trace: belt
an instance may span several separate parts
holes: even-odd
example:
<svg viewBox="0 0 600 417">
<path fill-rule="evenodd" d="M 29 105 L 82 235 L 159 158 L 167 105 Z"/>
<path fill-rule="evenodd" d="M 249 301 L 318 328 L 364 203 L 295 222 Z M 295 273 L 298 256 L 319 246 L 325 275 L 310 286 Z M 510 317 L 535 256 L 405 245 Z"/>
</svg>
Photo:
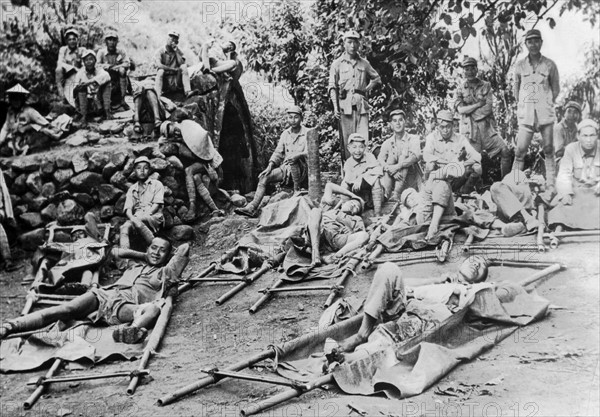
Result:
<svg viewBox="0 0 600 417">
<path fill-rule="evenodd" d="M 363 90 L 359 90 L 357 89 L 353 91 L 356 94 L 358 94 L 362 96 L 366 96 L 366 92 Z"/>
</svg>

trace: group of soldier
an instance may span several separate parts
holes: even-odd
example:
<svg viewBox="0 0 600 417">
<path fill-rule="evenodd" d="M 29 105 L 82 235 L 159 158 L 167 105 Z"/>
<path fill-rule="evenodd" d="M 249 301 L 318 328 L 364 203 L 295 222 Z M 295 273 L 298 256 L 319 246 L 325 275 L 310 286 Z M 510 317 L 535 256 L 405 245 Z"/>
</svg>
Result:
<svg viewBox="0 0 600 417">
<path fill-rule="evenodd" d="M 542 135 L 546 174 L 546 188 L 538 197 L 548 205 L 576 205 L 580 189 L 591 191 L 595 198 L 600 194 L 600 158 L 598 154 L 598 124 L 590 119 L 581 121 L 581 105 L 576 102 L 566 103 L 563 121 L 555 125 L 554 105 L 559 92 L 559 76 L 555 63 L 540 53 L 542 42 L 541 33 L 534 28 L 525 34 L 528 55 L 517 63 L 515 71 L 515 91 L 519 128 L 514 163 L 508 147 L 495 128 L 491 84 L 478 77 L 477 61 L 467 56 L 462 63 L 464 78 L 457 91 L 454 111 L 441 109 L 437 114 L 436 127 L 426 138 L 423 150 L 419 136 L 406 132 L 407 110 L 395 104 L 388 107 L 387 116 L 393 134 L 383 142 L 377 157 L 369 151 L 369 92 L 382 82 L 379 75 L 366 59 L 358 55 L 360 36 L 355 30 L 344 33 L 344 54 L 332 63 L 329 81 L 329 93 L 343 140 L 342 155 L 348 155 L 343 165 L 343 177 L 340 185 L 328 183 L 320 207 L 312 212 L 307 225 L 313 264 L 321 263 L 320 241 L 334 252 L 326 262 L 335 262 L 342 256 L 364 244 L 370 238 L 360 215 L 370 206 L 379 217 L 385 201 L 398 200 L 407 210 L 399 221 L 405 225 L 429 224 L 426 240 L 434 239 L 445 216 L 454 216 L 454 193 L 469 194 L 474 190 L 482 174 L 482 151 L 493 157 L 499 156 L 503 181 L 491 185 L 491 200 L 498 208 L 497 217 L 488 223 L 508 237 L 537 227 L 538 223 L 531 213 L 533 199 L 524 170 L 524 159 L 535 131 Z M 121 228 L 119 256 L 143 260 L 119 281 L 114 292 L 93 291 L 69 305 L 31 319 L 26 318 L 4 323 L 2 334 L 29 329 L 32 323 L 44 323 L 69 314 L 86 315 L 99 310 L 108 324 L 126 324 L 143 315 L 144 320 L 121 328 L 114 339 L 135 343 L 144 337 L 150 318 L 156 316 L 156 296 L 165 290 L 165 277 L 175 281 L 187 263 L 188 247 L 179 248 L 177 266 L 166 260 L 171 248 L 169 241 L 156 237 L 164 222 L 162 213 L 164 186 L 150 173 L 150 160 L 141 156 L 134 162 L 137 181 L 128 191 L 125 206 L 127 221 Z M 160 117 L 159 99 L 166 89 L 182 89 L 187 98 L 193 95 L 186 59 L 178 48 L 179 34 L 171 31 L 166 45 L 156 55 L 158 71 L 153 85 L 145 84 L 133 93 L 136 100 L 145 92 L 164 140 L 175 139 L 180 154 L 189 154 L 186 172 L 190 220 L 196 217 L 196 193 L 209 206 L 213 215 L 224 215 L 211 198 L 222 158 L 212 145 L 210 136 L 193 121 L 164 122 Z M 66 32 L 67 45 L 60 50 L 56 76 L 57 90 L 66 97 L 74 92 L 76 105 L 85 123 L 93 107 L 103 110 L 105 118 L 111 118 L 113 89 L 119 89 L 118 105 L 129 90 L 128 71 L 131 65 L 124 51 L 118 48 L 118 35 L 112 31 L 105 34 L 106 47 L 95 54 L 78 46 L 78 32 L 70 30 Z M 308 173 L 307 130 L 300 106 L 292 106 L 287 111 L 289 127 L 284 130 L 267 166 L 259 175 L 257 189 L 251 202 L 235 210 L 238 214 L 254 217 L 258 214 L 269 183 L 287 182 L 292 184 L 294 192 L 300 192 Z M 203 47 L 202 58 L 205 69 L 238 77 L 241 66 L 235 55 L 235 45 L 231 43 L 222 47 L 229 59 L 221 61 L 208 57 L 209 43 Z M 148 246 L 145 253 L 130 251 L 129 235 L 132 231 L 138 232 Z M 72 70 L 76 71 L 73 91 L 67 90 L 65 81 Z M 365 325 L 371 330 L 381 308 L 375 308 L 373 320 Z M 460 113 L 459 129 L 456 133 L 455 111 Z M 136 101 L 136 129 L 139 125 L 139 109 Z M 342 202 L 336 205 L 335 196 L 341 197 Z"/>
</svg>

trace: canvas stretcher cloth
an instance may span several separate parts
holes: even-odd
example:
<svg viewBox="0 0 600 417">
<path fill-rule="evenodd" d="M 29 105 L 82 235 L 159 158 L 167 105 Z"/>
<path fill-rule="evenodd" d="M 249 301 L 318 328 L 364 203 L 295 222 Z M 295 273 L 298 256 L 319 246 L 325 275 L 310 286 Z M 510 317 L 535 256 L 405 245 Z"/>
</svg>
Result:
<svg viewBox="0 0 600 417">
<path fill-rule="evenodd" d="M 594 230 L 600 229 L 600 198 L 596 196 L 593 189 L 580 187 L 574 189 L 573 203 L 567 206 L 560 203 L 548 213 L 548 225 L 559 224 L 575 229 Z"/>
</svg>

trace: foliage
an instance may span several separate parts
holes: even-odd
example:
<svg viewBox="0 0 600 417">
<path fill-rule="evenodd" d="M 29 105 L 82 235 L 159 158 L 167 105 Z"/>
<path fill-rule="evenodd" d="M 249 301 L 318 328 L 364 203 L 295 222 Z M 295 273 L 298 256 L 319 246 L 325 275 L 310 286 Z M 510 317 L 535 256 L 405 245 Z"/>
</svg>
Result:
<svg viewBox="0 0 600 417">
<path fill-rule="evenodd" d="M 569 84 L 566 89 L 567 93 L 562 104 L 566 104 L 567 101 L 574 100 L 584 104 L 584 112 L 588 111 L 588 117 L 596 120 L 600 120 L 600 50 L 597 45 L 592 45 L 586 50 L 585 57 L 585 67 L 584 72 Z"/>
<path fill-rule="evenodd" d="M 266 166 L 271 155 L 275 149 L 282 131 L 287 127 L 286 114 L 284 109 L 279 109 L 273 106 L 271 102 L 267 100 L 256 100 L 250 108 L 251 115 L 254 127 L 254 137 L 259 165 L 263 167 Z"/>
</svg>

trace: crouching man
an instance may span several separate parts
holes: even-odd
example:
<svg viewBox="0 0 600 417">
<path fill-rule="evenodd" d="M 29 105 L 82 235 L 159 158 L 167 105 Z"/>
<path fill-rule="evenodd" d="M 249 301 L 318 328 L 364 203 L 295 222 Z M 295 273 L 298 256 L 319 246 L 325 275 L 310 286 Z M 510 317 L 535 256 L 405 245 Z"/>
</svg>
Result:
<svg viewBox="0 0 600 417">
<path fill-rule="evenodd" d="M 84 294 L 62 305 L 34 312 L 18 318 L 4 322 L 0 328 L 0 340 L 10 334 L 42 328 L 56 321 L 89 318 L 94 322 L 102 322 L 109 325 L 124 325 L 113 331 L 113 337 L 117 342 L 130 343 L 138 343 L 144 340 L 148 330 L 158 317 L 164 299 L 178 281 L 189 260 L 189 244 L 179 246 L 170 260 L 171 246 L 170 241 L 155 237 L 145 253 L 128 250 L 114 249 L 113 253 L 117 256 L 130 259 L 128 267 L 121 278 L 113 285 L 103 288 L 92 288 Z"/>
<path fill-rule="evenodd" d="M 111 106 L 111 98 L 112 88 L 110 75 L 103 69 L 96 66 L 96 54 L 90 50 L 86 50 L 82 55 L 84 65 L 77 73 L 75 77 L 75 86 L 74 91 L 78 110 L 82 117 L 83 124 L 86 125 L 89 121 L 89 116 L 94 115 L 103 115 L 107 121 L 112 119 Z"/>
</svg>

